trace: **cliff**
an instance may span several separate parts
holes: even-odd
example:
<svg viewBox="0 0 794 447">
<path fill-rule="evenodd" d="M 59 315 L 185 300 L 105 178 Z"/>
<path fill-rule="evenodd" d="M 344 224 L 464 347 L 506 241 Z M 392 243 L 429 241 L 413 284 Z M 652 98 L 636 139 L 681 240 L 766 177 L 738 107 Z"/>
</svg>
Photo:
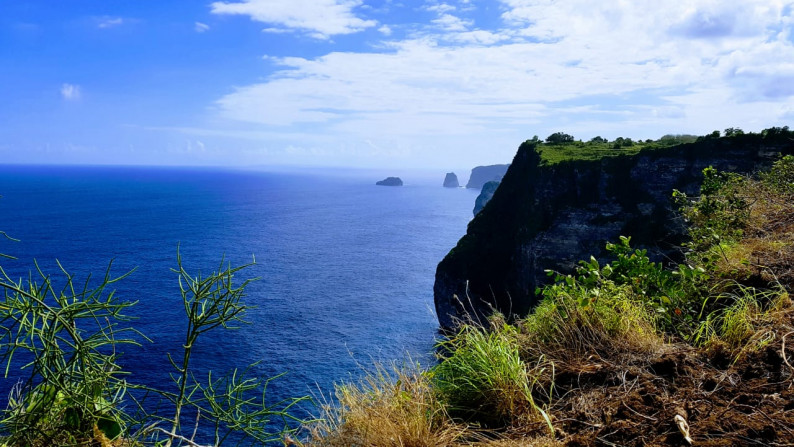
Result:
<svg viewBox="0 0 794 447">
<path fill-rule="evenodd" d="M 685 227 L 673 208 L 671 194 L 673 189 L 697 195 L 702 177 L 702 170 L 709 166 L 728 171 L 750 173 L 769 164 L 780 155 L 794 152 L 794 135 L 785 132 L 771 135 L 747 134 L 723 138 L 707 138 L 695 143 L 642 151 L 637 154 L 601 158 L 594 160 L 569 160 L 551 164 L 542 161 L 537 143 L 527 142 L 521 145 L 500 186 L 485 207 L 470 223 L 466 234 L 438 265 L 434 288 L 434 298 L 438 318 L 442 327 L 452 327 L 456 318 L 478 318 L 497 310 L 508 316 L 525 315 L 536 301 L 535 288 L 549 281 L 545 269 L 569 273 L 578 259 L 588 259 L 591 254 L 603 260 L 605 241 L 616 241 L 620 235 L 632 235 L 632 246 L 648 249 L 651 259 L 671 261 L 681 259 L 680 243 L 684 240 Z"/>
<path fill-rule="evenodd" d="M 446 174 L 443 184 L 444 187 L 454 188 L 458 188 L 460 186 L 459 181 L 455 173 L 451 172 Z"/>
<path fill-rule="evenodd" d="M 481 189 L 486 182 L 493 181 L 501 181 L 510 165 L 504 165 L 500 165 L 478 166 L 472 169 L 471 174 L 467 183 L 466 188 L 477 189 Z"/>
<path fill-rule="evenodd" d="M 476 216 L 485 206 L 491 199 L 499 186 L 500 182 L 496 181 L 491 181 L 484 184 L 480 193 L 475 201 L 475 205 L 473 209 L 473 214 Z"/>
</svg>

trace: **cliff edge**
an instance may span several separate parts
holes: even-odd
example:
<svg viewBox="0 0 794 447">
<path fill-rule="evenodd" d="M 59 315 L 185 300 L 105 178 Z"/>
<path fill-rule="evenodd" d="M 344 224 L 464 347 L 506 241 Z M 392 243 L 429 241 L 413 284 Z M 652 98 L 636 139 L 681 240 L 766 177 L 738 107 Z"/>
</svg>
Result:
<svg viewBox="0 0 794 447">
<path fill-rule="evenodd" d="M 631 236 L 634 247 L 648 249 L 649 256 L 656 261 L 675 261 L 681 259 L 681 244 L 685 234 L 684 224 L 675 212 L 671 197 L 674 188 L 691 195 L 698 193 L 703 169 L 710 166 L 727 171 L 751 173 L 770 164 L 781 155 L 794 153 L 792 134 L 786 128 L 784 133 L 738 135 L 729 137 L 704 139 L 695 143 L 646 150 L 634 155 L 622 155 L 592 160 L 569 160 L 552 164 L 542 161 L 539 143 L 528 141 L 522 144 L 493 197 L 469 224 L 467 232 L 437 267 L 434 289 L 434 301 L 439 322 L 443 328 L 455 327 L 456 319 L 481 318 L 496 310 L 509 317 L 526 315 L 536 301 L 535 288 L 548 282 L 546 270 L 569 272 L 579 259 L 587 259 L 591 254 L 603 260 L 605 242 L 617 240 L 620 235 Z"/>
</svg>

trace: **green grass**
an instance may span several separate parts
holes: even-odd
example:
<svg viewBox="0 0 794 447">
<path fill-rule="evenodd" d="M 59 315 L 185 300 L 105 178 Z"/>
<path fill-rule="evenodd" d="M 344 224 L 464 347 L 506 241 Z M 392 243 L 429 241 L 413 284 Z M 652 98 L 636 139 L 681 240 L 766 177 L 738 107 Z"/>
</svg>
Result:
<svg viewBox="0 0 794 447">
<path fill-rule="evenodd" d="M 644 149 L 662 147 L 655 143 L 636 143 L 632 146 L 615 149 L 612 143 L 591 143 L 573 142 L 575 143 L 557 145 L 545 144 L 538 145 L 542 161 L 546 164 L 554 164 L 565 161 L 578 160 L 597 160 L 607 157 L 626 156 L 635 155 Z"/>
<path fill-rule="evenodd" d="M 515 329 L 506 325 L 491 331 L 487 331 L 472 327 L 465 327 L 455 336 L 439 345 L 441 349 L 451 352 L 430 372 L 434 383 L 442 399 L 448 407 L 451 414 L 489 426 L 500 426 L 523 419 L 536 420 L 540 419 L 548 420 L 547 414 L 535 401 L 532 394 L 532 386 L 536 380 L 521 359 Z"/>
</svg>

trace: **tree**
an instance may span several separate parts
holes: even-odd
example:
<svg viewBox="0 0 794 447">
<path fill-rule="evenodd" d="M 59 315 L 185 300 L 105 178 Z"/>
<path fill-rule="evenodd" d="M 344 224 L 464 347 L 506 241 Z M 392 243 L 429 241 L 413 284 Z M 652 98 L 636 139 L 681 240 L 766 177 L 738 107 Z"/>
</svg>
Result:
<svg viewBox="0 0 794 447">
<path fill-rule="evenodd" d="M 726 137 L 730 137 L 742 135 L 744 134 L 744 131 L 740 128 L 730 127 L 724 130 L 724 134 Z"/>
<path fill-rule="evenodd" d="M 596 136 L 589 141 L 591 143 L 608 143 L 608 140 L 600 136 Z"/>
<path fill-rule="evenodd" d="M 561 144 L 570 143 L 574 142 L 574 137 L 568 134 L 561 132 L 555 132 L 547 137 L 545 141 L 549 144 Z"/>
</svg>

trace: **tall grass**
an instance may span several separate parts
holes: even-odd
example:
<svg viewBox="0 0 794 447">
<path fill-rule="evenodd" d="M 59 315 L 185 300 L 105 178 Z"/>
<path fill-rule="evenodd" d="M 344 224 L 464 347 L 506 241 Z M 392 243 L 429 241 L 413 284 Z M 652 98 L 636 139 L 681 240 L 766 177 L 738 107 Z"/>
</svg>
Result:
<svg viewBox="0 0 794 447">
<path fill-rule="evenodd" d="M 560 287 L 544 298 L 532 314 L 520 324 L 523 339 L 521 345 L 525 358 L 529 361 L 549 355 L 556 359 L 574 362 L 593 353 L 613 355 L 618 352 L 650 352 L 661 345 L 662 340 L 656 329 L 656 318 L 639 296 L 635 295 L 630 286 L 606 282 L 596 289 L 579 286 Z"/>
<path fill-rule="evenodd" d="M 530 373 L 520 356 L 515 329 L 506 325 L 491 331 L 469 326 L 465 327 L 455 336 L 439 344 L 439 348 L 450 353 L 431 372 L 433 380 L 443 401 L 447 404 L 452 415 L 489 426 L 501 426 L 520 421 L 545 421 L 551 429 L 551 422 L 547 412 L 533 399 L 532 388 L 542 371 L 534 370 Z"/>
<path fill-rule="evenodd" d="M 350 446 L 373 447 L 444 447 L 454 445 L 466 431 L 466 427 L 453 422 L 446 413 L 445 408 L 426 373 L 421 371 L 417 365 L 388 368 L 379 366 L 357 383 L 336 385 L 336 403 L 327 403 L 322 405 L 320 418 L 310 429 L 310 440 L 307 445 L 327 447 L 346 447 Z"/>
</svg>

